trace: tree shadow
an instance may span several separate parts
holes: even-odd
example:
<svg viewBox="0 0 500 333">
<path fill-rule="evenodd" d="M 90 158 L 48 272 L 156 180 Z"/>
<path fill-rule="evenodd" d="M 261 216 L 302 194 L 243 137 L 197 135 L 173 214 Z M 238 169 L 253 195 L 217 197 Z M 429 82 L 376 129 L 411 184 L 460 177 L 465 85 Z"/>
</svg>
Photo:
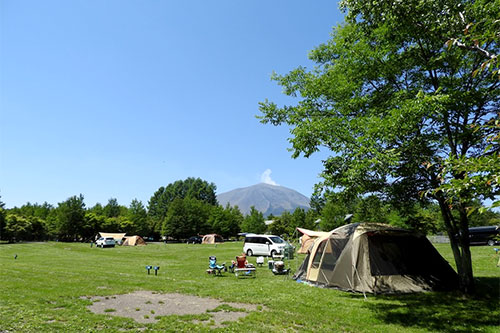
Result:
<svg viewBox="0 0 500 333">
<path fill-rule="evenodd" d="M 406 327 L 423 328 L 430 331 L 449 332 L 466 332 L 483 331 L 487 328 L 500 327 L 500 278 L 492 277 L 481 277 L 476 279 L 476 294 L 472 296 L 465 296 L 457 292 L 435 292 L 398 295 L 376 295 L 377 302 L 367 302 L 366 304 L 378 319 L 390 324 L 396 324 Z M 351 297 L 364 297 L 359 295 L 352 295 Z"/>
</svg>

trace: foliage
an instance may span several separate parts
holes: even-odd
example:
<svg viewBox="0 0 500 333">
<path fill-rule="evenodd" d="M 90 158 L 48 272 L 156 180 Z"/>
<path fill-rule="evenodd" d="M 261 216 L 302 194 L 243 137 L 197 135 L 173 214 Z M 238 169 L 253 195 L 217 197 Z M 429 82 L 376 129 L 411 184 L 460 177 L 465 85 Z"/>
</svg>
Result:
<svg viewBox="0 0 500 333">
<path fill-rule="evenodd" d="M 241 232 L 261 234 L 265 232 L 267 228 L 262 212 L 257 211 L 253 205 L 251 208 L 250 214 L 246 215 L 241 226 Z"/>
<path fill-rule="evenodd" d="M 322 210 L 321 216 L 320 225 L 321 230 L 328 231 L 332 230 L 336 228 L 345 224 L 345 220 L 346 215 L 352 213 L 342 200 L 336 200 L 332 199 L 327 202 Z"/>
<path fill-rule="evenodd" d="M 467 201 L 460 200 L 455 206 L 449 206 L 445 192 L 439 190 L 424 198 L 420 194 L 436 188 L 444 182 L 461 178 L 462 174 L 452 174 L 448 177 L 441 177 L 440 173 L 448 156 L 458 159 L 483 156 L 487 143 L 483 137 L 488 133 L 484 126 L 500 107 L 500 91 L 498 78 L 484 72 L 471 75 L 483 62 L 483 54 L 444 45 L 453 36 L 461 36 L 464 27 L 458 18 L 462 15 L 472 22 L 479 22 L 483 17 L 498 18 L 498 6 L 481 7 L 484 1 L 466 2 L 455 0 L 364 1 L 356 0 L 343 0 L 340 5 L 346 13 L 346 21 L 334 29 L 330 40 L 310 52 L 310 59 L 318 65 L 310 72 L 301 66 L 285 75 L 272 75 L 288 96 L 299 97 L 297 104 L 280 107 L 267 100 L 260 104 L 261 122 L 276 125 L 286 124 L 291 127 L 292 157 L 309 156 L 323 147 L 332 153 L 324 162 L 323 181 L 317 187 L 317 193 L 327 190 L 342 192 L 348 199 L 361 194 L 376 194 L 402 205 L 413 205 L 418 201 L 437 201 L 451 242 L 463 291 L 473 291 L 473 282 L 468 239 Z M 487 37 L 479 47 L 497 55 L 499 46 L 496 40 L 488 42 Z"/>
<path fill-rule="evenodd" d="M 211 208 L 210 215 L 208 221 L 209 228 L 211 233 L 215 233 L 220 235 L 224 238 L 228 239 L 227 238 L 235 236 L 239 233 L 241 224 L 243 220 L 243 216 L 237 207 L 233 208 L 228 203 L 225 208 L 221 206 L 215 206 Z"/>
<path fill-rule="evenodd" d="M 500 38 L 500 1 L 496 0 L 480 0 L 476 2 L 476 6 L 481 12 L 475 17 L 466 17 L 463 12 L 459 13 L 459 23 L 463 29 L 461 34 L 452 37 L 447 42 L 448 47 L 457 47 L 480 54 L 483 60 L 479 68 L 475 69 L 472 74 L 474 77 L 484 71 L 490 71 L 492 76 L 498 76 L 500 79 L 500 62 L 498 53 L 493 53 L 488 45 L 497 44 Z"/>
<path fill-rule="evenodd" d="M 149 202 L 148 209 L 148 214 L 150 222 L 150 226 L 153 231 L 158 233 L 162 227 L 162 222 L 167 215 L 169 209 L 169 205 L 176 199 L 192 198 L 214 206 L 217 205 L 216 193 L 216 185 L 200 179 L 201 178 L 188 178 L 185 180 L 179 180 L 164 187 L 161 187 L 154 193 Z"/>
<path fill-rule="evenodd" d="M 283 235 L 288 234 L 288 232 L 290 228 L 292 218 L 291 214 L 287 211 L 284 211 L 281 215 L 281 216 L 274 217 L 270 220 L 274 221 L 268 226 L 267 225 L 267 230 L 270 234 L 279 235 Z"/>
<path fill-rule="evenodd" d="M 200 233 L 203 234 L 208 233 L 209 227 L 207 223 L 212 206 L 200 200 L 190 197 L 183 198 L 175 198 L 171 203 L 161 229 L 162 234 L 177 239 L 185 239 L 189 237 Z"/>
<path fill-rule="evenodd" d="M 84 198 L 82 194 L 78 196 L 72 196 L 65 201 L 58 204 L 57 210 L 56 231 L 60 240 L 78 240 L 82 235 L 85 213 L 85 207 Z"/>
<path fill-rule="evenodd" d="M 489 144 L 484 148 L 484 153 L 478 156 L 466 157 L 468 156 L 455 157 L 451 155 L 446 159 L 441 170 L 440 177 L 444 179 L 448 178 L 448 181 L 443 181 L 442 185 L 431 191 L 434 193 L 441 191 L 445 193 L 448 199 L 447 201 L 451 206 L 466 200 L 470 205 L 466 208 L 470 216 L 476 209 L 481 213 L 485 212 L 489 208 L 500 207 L 500 201 L 498 196 L 500 193 L 500 119 L 492 119 L 481 127 L 486 130 L 485 141 Z M 477 203 L 477 198 L 493 200 L 490 207 L 485 207 Z M 475 127 L 474 132 L 478 131 L 480 127 Z M 453 177 L 449 175 L 461 175 L 458 177 Z"/>
<path fill-rule="evenodd" d="M 107 205 L 103 207 L 103 213 L 106 217 L 111 218 L 120 216 L 121 211 L 120 206 L 116 198 L 110 198 L 108 201 Z"/>
<path fill-rule="evenodd" d="M 127 220 L 130 221 L 131 228 L 129 229 L 130 234 L 135 234 L 145 236 L 149 234 L 149 228 L 147 218 L 147 212 L 144 206 L 140 200 L 134 199 L 131 203 L 128 210 L 127 215 Z"/>
<path fill-rule="evenodd" d="M 5 238 L 11 241 L 28 240 L 31 235 L 31 230 L 32 226 L 30 222 L 27 218 L 13 214 L 7 214 L 5 221 L 5 228 L 4 226 L 5 234 Z"/>
<path fill-rule="evenodd" d="M 309 210 L 306 212 L 306 216 L 304 222 L 304 223 L 301 227 L 308 229 L 313 230 L 317 228 L 318 221 L 320 217 L 320 215 L 314 210 Z"/>
<path fill-rule="evenodd" d="M 6 213 L 4 207 L 5 209 L 5 203 L 1 201 L 1 195 L 0 197 L 0 240 L 4 239 L 4 235 L 5 219 L 5 215 Z"/>
</svg>

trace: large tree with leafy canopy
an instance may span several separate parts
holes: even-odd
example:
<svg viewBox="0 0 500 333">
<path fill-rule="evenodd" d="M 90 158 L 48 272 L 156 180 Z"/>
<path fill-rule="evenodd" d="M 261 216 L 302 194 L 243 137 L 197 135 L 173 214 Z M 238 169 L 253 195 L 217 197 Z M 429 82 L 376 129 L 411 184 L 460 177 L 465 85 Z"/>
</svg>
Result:
<svg viewBox="0 0 500 333">
<path fill-rule="evenodd" d="M 500 15 L 500 1 L 416 0 L 395 1 L 381 0 L 376 1 L 344 0 L 339 3 L 346 15 L 345 22 L 334 28 L 329 41 L 310 52 L 310 59 L 317 64 L 311 71 L 300 67 L 285 75 L 273 74 L 273 79 L 282 86 L 285 94 L 299 99 L 296 105 L 279 106 L 267 100 L 260 105 L 262 123 L 291 126 L 292 157 L 309 156 L 321 149 L 329 150 L 331 154 L 324 162 L 323 181 L 316 186 L 317 193 L 328 189 L 348 195 L 376 194 L 399 203 L 411 203 L 420 200 L 431 200 L 438 203 L 450 240 L 460 280 L 460 287 L 465 293 L 474 291 L 473 276 L 468 237 L 468 207 L 472 196 L 481 199 L 496 194 L 485 187 L 473 187 L 481 192 L 450 198 L 445 190 L 439 190 L 441 185 L 464 177 L 464 173 L 445 167 L 446 160 L 475 158 L 484 154 L 499 154 L 498 142 L 489 142 L 485 139 L 499 128 L 485 125 L 498 116 L 500 94 L 498 73 L 480 69 L 498 63 L 484 56 L 499 55 L 498 22 Z M 464 37 L 469 22 L 474 24 L 476 36 L 488 36 L 472 40 Z M 488 143 L 494 146 L 486 149 Z"/>
<path fill-rule="evenodd" d="M 160 233 L 162 228 L 162 224 L 168 213 L 169 207 L 174 200 L 188 198 L 195 199 L 213 206 L 217 205 L 216 190 L 216 185 L 198 178 L 190 177 L 184 180 L 179 180 L 169 184 L 165 187 L 160 187 L 149 200 L 148 209 L 148 215 L 150 223 L 150 227 L 153 232 Z"/>
</svg>

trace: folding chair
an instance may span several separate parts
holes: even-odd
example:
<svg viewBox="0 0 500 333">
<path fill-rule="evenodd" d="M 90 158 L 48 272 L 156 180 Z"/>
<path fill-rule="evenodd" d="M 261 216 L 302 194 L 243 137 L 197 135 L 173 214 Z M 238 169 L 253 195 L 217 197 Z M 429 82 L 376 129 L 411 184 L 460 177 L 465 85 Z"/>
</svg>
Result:
<svg viewBox="0 0 500 333">
<path fill-rule="evenodd" d="M 217 265 L 217 260 L 215 256 L 210 256 L 209 259 L 209 268 L 207 271 L 207 273 L 212 274 L 215 276 L 217 275 L 222 276 L 222 272 L 225 271 L 223 272 L 227 271 L 227 269 L 224 262 L 222 265 Z"/>
<path fill-rule="evenodd" d="M 246 259 L 246 256 L 242 255 L 243 256 L 237 256 L 236 259 L 236 266 L 234 269 L 235 276 L 238 278 L 241 277 L 254 277 L 255 279 L 256 273 L 256 269 L 253 265 L 249 265 Z"/>
</svg>

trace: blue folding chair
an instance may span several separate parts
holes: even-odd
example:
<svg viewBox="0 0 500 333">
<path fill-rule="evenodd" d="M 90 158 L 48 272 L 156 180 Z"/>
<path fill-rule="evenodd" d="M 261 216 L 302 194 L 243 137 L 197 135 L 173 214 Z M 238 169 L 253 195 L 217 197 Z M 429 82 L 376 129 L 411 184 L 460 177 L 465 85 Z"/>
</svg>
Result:
<svg viewBox="0 0 500 333">
<path fill-rule="evenodd" d="M 215 256 L 210 256 L 209 259 L 209 268 L 208 272 L 214 275 L 215 276 L 217 275 L 222 276 L 222 272 L 226 272 L 228 270 L 227 269 L 224 262 L 222 265 L 218 265 L 217 262 L 217 260 Z"/>
</svg>

